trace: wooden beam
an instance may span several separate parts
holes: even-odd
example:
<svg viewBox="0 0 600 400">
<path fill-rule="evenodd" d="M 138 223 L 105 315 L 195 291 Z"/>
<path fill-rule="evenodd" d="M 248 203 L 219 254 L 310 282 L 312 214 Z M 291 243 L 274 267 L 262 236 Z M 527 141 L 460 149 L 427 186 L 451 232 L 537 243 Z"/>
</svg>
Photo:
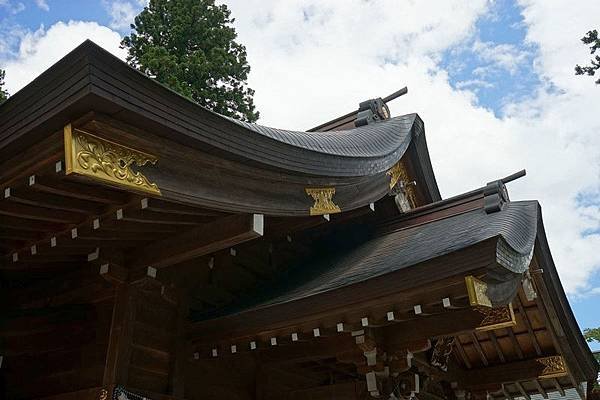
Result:
<svg viewBox="0 0 600 400">
<path fill-rule="evenodd" d="M 57 179 L 56 177 L 32 175 L 28 178 L 29 187 L 34 190 L 66 197 L 106 204 L 111 204 L 115 205 L 127 203 L 128 199 L 128 195 L 115 190 L 110 190 L 77 182 L 68 181 Z"/>
<path fill-rule="evenodd" d="M 0 220 L 0 227 L 24 230 L 28 231 L 41 232 L 54 232 L 65 229 L 65 225 L 61 223 L 52 223 L 7 216 L 3 216 Z"/>
<path fill-rule="evenodd" d="M 511 341 L 519 359 L 524 359 L 524 355 L 522 350 L 518 342 L 512 329 L 512 328 L 508 327 L 510 328 L 506 328 L 506 330 Z"/>
<path fill-rule="evenodd" d="M 472 365 L 464 349 L 459 337 L 456 337 L 454 344 L 458 351 L 460 357 L 465 365 L 466 369 L 471 369 Z"/>
<path fill-rule="evenodd" d="M 489 364 L 485 353 L 482 348 L 476 335 L 476 333 L 472 332 L 471 334 L 471 338 L 474 346 L 476 350 L 479 355 L 484 366 L 488 366 Z"/>
<path fill-rule="evenodd" d="M 413 338 L 434 338 L 444 336 L 457 336 L 464 333 L 470 333 L 475 330 L 485 328 L 486 324 L 493 325 L 500 323 L 509 323 L 511 316 L 509 305 L 499 309 L 476 308 L 467 307 L 463 309 L 453 310 L 446 310 L 438 314 L 417 318 L 392 325 L 385 328 L 386 342 L 392 346 L 400 346 L 403 342 L 415 340 Z M 506 309 L 506 313 L 498 313 L 498 318 L 495 319 L 491 318 L 489 313 L 500 309 Z M 487 359 L 483 359 L 484 364 L 487 363 Z"/>
<path fill-rule="evenodd" d="M 533 330 L 532 325 L 526 312 L 518 295 L 517 295 L 515 299 L 518 310 L 523 320 L 528 332 L 534 348 L 538 356 L 542 355 L 542 351 L 534 331 Z"/>
<path fill-rule="evenodd" d="M 494 331 L 492 330 L 493 331 L 488 331 L 488 334 L 493 345 L 499 358 L 499 359 L 502 363 L 506 362 L 506 359 L 502 350 L 498 342 L 497 336 L 496 335 Z"/>
<path fill-rule="evenodd" d="M 527 381 L 537 379 L 545 373 L 546 366 L 540 361 L 544 358 L 537 358 L 535 359 L 527 359 L 475 369 L 449 372 L 452 380 L 458 382 L 464 388 L 468 388 L 472 390 L 485 390 L 486 387 L 500 386 L 502 384 L 512 384 L 519 381 Z"/>
<path fill-rule="evenodd" d="M 534 379 L 533 381 L 540 395 L 542 395 L 544 399 L 548 399 L 548 394 L 546 390 L 543 387 L 538 379 Z"/>
<path fill-rule="evenodd" d="M 531 400 L 531 398 L 523 386 L 519 381 L 515 381 L 515 385 L 516 385 L 519 391 L 526 400 Z"/>
<path fill-rule="evenodd" d="M 15 203 L 64 211 L 91 214 L 97 214 L 101 212 L 100 204 L 96 204 L 89 201 L 60 196 L 49 193 L 43 193 L 31 190 L 20 187 L 21 188 L 5 188 L 4 193 L 4 199 Z"/>
<path fill-rule="evenodd" d="M 135 269 L 151 266 L 155 268 L 163 268 L 194 258 L 224 249 L 253 239 L 263 235 L 263 216 L 259 214 L 242 215 L 244 214 L 227 217 L 199 226 L 181 234 L 165 240 L 153 243 L 130 255 L 130 266 Z"/>
<path fill-rule="evenodd" d="M 209 216 L 166 213 L 144 210 L 129 209 L 124 211 L 121 220 L 135 222 L 143 224 L 156 224 L 179 225 L 195 225 L 202 224 L 213 221 L 216 218 Z"/>
<path fill-rule="evenodd" d="M 4 201 L 0 202 L 0 215 L 3 215 L 31 220 L 47 222 L 70 224 L 76 224 L 81 222 L 86 217 L 79 214 L 58 210 L 54 210 L 20 204 Z"/>
</svg>

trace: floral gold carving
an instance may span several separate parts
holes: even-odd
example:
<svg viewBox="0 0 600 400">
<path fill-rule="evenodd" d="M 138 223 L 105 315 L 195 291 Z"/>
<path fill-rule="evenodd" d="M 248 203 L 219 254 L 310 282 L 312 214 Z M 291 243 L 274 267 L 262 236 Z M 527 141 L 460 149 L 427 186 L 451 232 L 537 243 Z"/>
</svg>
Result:
<svg viewBox="0 0 600 400">
<path fill-rule="evenodd" d="M 543 369 L 539 377 L 540 378 L 553 378 L 567 375 L 567 369 L 566 365 L 562 356 L 550 356 L 536 359 L 536 361 L 542 365 Z"/>
<path fill-rule="evenodd" d="M 133 164 L 139 167 L 149 163 L 154 165 L 158 159 L 154 156 L 108 140 L 80 130 L 73 129 L 69 123 L 64 129 L 66 174 L 72 173 L 85 176 L 139 191 L 160 195 L 160 191 L 157 185 L 151 182 L 141 172 L 137 172 L 132 169 Z"/>
<path fill-rule="evenodd" d="M 414 191 L 414 183 L 410 184 L 411 181 L 408 174 L 406 167 L 402 161 L 398 161 L 386 174 L 390 177 L 389 186 L 390 190 L 394 189 L 401 182 L 401 189 L 405 194 L 412 208 L 416 208 L 416 199 Z"/>
<path fill-rule="evenodd" d="M 493 308 L 485 307 L 474 307 L 478 312 L 484 316 L 480 324 L 476 329 L 480 331 L 487 331 L 496 329 L 512 327 L 516 325 L 516 322 L 513 309 L 511 303 L 507 306 L 497 307 Z"/>
<path fill-rule="evenodd" d="M 465 276 L 465 285 L 466 283 L 470 304 L 471 306 L 492 307 L 492 303 L 487 294 L 487 284 L 483 281 L 472 276 Z"/>
<path fill-rule="evenodd" d="M 320 215 L 337 213 L 341 212 L 340 207 L 336 205 L 333 201 L 333 197 L 335 193 L 335 188 L 306 188 L 306 193 L 314 199 L 314 205 L 310 209 L 310 215 Z"/>
</svg>

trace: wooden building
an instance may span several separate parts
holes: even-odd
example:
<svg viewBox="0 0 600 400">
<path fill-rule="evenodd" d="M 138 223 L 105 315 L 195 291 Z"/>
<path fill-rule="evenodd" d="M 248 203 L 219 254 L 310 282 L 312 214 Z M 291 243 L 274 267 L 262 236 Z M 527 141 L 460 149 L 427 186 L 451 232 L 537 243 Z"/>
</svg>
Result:
<svg viewBox="0 0 600 400">
<path fill-rule="evenodd" d="M 392 118 L 382 99 L 361 102 L 360 109 L 307 132 L 294 132 L 238 122 L 206 110 L 143 75 L 88 40 L 0 106 L 0 264 L 1 282 L 0 357 L 1 395 L 8 399 L 354 399 L 528 399 L 572 392 L 585 399 L 599 368 L 581 335 L 557 275 L 545 235 L 540 206 L 536 201 L 510 201 L 505 184 L 511 177 L 442 201 L 428 155 L 423 122 L 416 113 Z"/>
</svg>

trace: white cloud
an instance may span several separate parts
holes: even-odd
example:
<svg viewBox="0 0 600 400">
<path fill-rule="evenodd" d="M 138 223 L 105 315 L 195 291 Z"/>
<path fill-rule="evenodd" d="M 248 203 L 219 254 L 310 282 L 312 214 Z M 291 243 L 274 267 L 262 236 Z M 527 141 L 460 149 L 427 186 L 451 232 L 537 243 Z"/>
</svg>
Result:
<svg viewBox="0 0 600 400">
<path fill-rule="evenodd" d="M 578 205 L 575 197 L 582 191 L 593 193 L 600 191 L 600 120 L 594 107 L 598 105 L 598 89 L 591 80 L 574 76 L 573 65 L 587 61 L 590 55 L 578 39 L 595 24 L 594 17 L 600 14 L 600 2 L 586 2 L 575 8 L 566 0 L 522 0 L 528 45 L 540 50 L 533 67 L 547 85 L 531 95 L 530 100 L 509 104 L 501 118 L 476 104 L 475 82 L 464 82 L 462 89 L 453 89 L 440 62 L 442 52 L 470 43 L 475 37 L 475 22 L 489 10 L 490 3 L 483 1 L 408 1 L 401 4 L 392 0 L 359 1 L 311 0 L 238 0 L 230 2 L 241 42 L 246 45 L 251 66 L 250 86 L 256 90 L 255 100 L 261 113 L 261 123 L 283 128 L 304 129 L 355 109 L 359 101 L 388 94 L 405 85 L 409 85 L 409 94 L 393 102 L 391 108 L 394 114 L 418 112 L 425 121 L 432 162 L 444 197 L 466 191 L 523 168 L 528 170 L 528 176 L 509 185 L 512 199 L 539 199 L 542 204 L 548 237 L 564 286 L 570 294 L 593 290 L 587 282 L 600 265 L 600 234 L 581 235 L 597 228 L 600 211 L 597 204 Z M 48 29 L 24 35 L 17 55 L 6 62 L 8 88 L 12 93 L 36 76 L 87 37 L 123 58 L 125 52 L 119 49 L 120 35 L 111 29 L 87 22 L 58 23 Z M 479 53 L 510 71 L 520 59 L 523 48 L 480 43 Z"/>
<path fill-rule="evenodd" d="M 598 114 L 589 108 L 597 102 L 597 89 L 591 82 L 573 75 L 573 65 L 588 59 L 578 39 L 594 24 L 593 17 L 600 14 L 600 2 L 587 2 L 584 10 L 574 8 L 569 1 L 526 2 L 525 26 L 528 31 L 528 48 L 479 42 L 476 47 L 479 55 L 490 63 L 488 68 L 503 68 L 517 75 L 532 46 L 541 50 L 535 62 L 536 72 L 547 82 L 563 90 L 539 90 L 530 101 L 507 105 L 505 116 L 498 118 L 490 111 L 478 106 L 474 92 L 468 89 L 467 81 L 461 90 L 454 90 L 448 81 L 448 74 L 440 65 L 441 53 L 474 40 L 475 22 L 490 8 L 487 2 L 394 2 L 328 1 L 258 2 L 238 0 L 230 4 L 241 41 L 246 45 L 252 69 L 250 84 L 256 91 L 255 99 L 261 114 L 261 123 L 273 126 L 304 129 L 354 109 L 361 100 L 387 94 L 405 85 L 409 85 L 409 94 L 393 102 L 390 107 L 395 114 L 418 112 L 425 121 L 430 152 L 440 187 L 445 197 L 478 187 L 490 181 L 526 167 L 529 176 L 509 185 L 512 199 L 539 199 L 542 204 L 548 237 L 565 289 L 572 294 L 588 289 L 588 279 L 600 265 L 600 235 L 581 235 L 596 222 L 589 218 L 589 208 L 579 208 L 575 200 L 577 192 L 600 186 L 600 141 L 595 137 L 600 130 Z"/>
<path fill-rule="evenodd" d="M 25 5 L 21 2 L 15 2 L 8 0 L 0 0 L 0 9 L 4 9 L 5 10 L 10 14 L 15 15 L 25 10 Z"/>
<path fill-rule="evenodd" d="M 48 4 L 46 0 L 35 0 L 37 7 L 45 11 L 49 11 L 50 9 Z"/>
<path fill-rule="evenodd" d="M 133 4 L 128 1 L 122 1 L 118 0 L 108 1 L 104 0 L 103 3 L 111 19 L 110 23 L 110 27 L 120 31 L 129 29 L 139 11 Z M 137 5 L 143 6 L 141 0 Z"/>
<path fill-rule="evenodd" d="M 471 80 L 460 81 L 455 84 L 455 87 L 459 89 L 472 88 L 474 88 L 471 90 L 475 90 L 479 88 L 492 88 L 496 86 L 492 83 L 484 80 L 478 79 L 469 79 Z"/>
<path fill-rule="evenodd" d="M 53 25 L 47 30 L 42 27 L 34 32 L 22 33 L 18 50 L 16 54 L 4 59 L 0 59 L 0 64 L 6 72 L 6 89 L 13 94 L 85 40 L 90 39 L 114 54 L 122 58 L 125 58 L 125 51 L 119 48 L 121 38 L 119 34 L 106 27 L 101 26 L 94 22 L 69 21 L 68 23 L 59 22 Z"/>
<path fill-rule="evenodd" d="M 476 40 L 473 45 L 473 51 L 478 54 L 482 61 L 492 63 L 491 67 L 507 70 L 510 74 L 515 74 L 520 66 L 527 60 L 529 53 L 526 51 L 511 44 L 495 44 L 491 42 L 483 42 L 479 40 Z"/>
</svg>

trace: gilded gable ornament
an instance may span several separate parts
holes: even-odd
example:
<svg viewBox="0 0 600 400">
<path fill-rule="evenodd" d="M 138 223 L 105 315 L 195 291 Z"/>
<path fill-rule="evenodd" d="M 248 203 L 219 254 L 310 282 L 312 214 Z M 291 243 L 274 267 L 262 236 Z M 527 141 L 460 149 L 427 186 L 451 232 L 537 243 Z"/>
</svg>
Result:
<svg viewBox="0 0 600 400">
<path fill-rule="evenodd" d="M 132 165 L 142 166 L 148 163 L 154 164 L 158 161 L 155 156 L 116 143 L 79 130 L 74 130 L 69 123 L 64 129 L 65 161 L 67 174 L 77 174 L 104 181 L 138 191 L 159 195 L 161 194 L 157 185 L 151 182 L 140 172 L 136 172 L 132 169 Z"/>
<path fill-rule="evenodd" d="M 470 306 L 492 307 L 492 303 L 490 299 L 487 294 L 487 283 L 471 275 L 465 277 L 465 283 L 467 288 L 467 292 L 469 297 Z"/>
<path fill-rule="evenodd" d="M 306 188 L 306 193 L 313 198 L 314 202 L 313 206 L 309 209 L 310 215 L 321 215 L 337 213 L 341 212 L 340 207 L 336 205 L 333 201 L 333 197 L 335 193 L 335 188 Z"/>
<path fill-rule="evenodd" d="M 540 378 L 554 378 L 567 375 L 567 369 L 566 365 L 562 356 L 550 356 L 536 359 L 536 361 L 542 365 L 543 369 L 539 377 Z"/>
<path fill-rule="evenodd" d="M 516 322 L 513 308 L 511 303 L 507 306 L 491 308 L 478 306 L 474 308 L 483 316 L 480 325 L 475 329 L 479 331 L 485 331 L 516 326 Z"/>
<path fill-rule="evenodd" d="M 411 209 L 417 207 L 416 198 L 414 189 L 415 183 L 414 181 L 410 181 L 405 165 L 402 161 L 398 161 L 391 169 L 387 171 L 386 175 L 390 177 L 389 185 L 390 193 L 397 196 L 402 195 L 409 204 Z"/>
</svg>

